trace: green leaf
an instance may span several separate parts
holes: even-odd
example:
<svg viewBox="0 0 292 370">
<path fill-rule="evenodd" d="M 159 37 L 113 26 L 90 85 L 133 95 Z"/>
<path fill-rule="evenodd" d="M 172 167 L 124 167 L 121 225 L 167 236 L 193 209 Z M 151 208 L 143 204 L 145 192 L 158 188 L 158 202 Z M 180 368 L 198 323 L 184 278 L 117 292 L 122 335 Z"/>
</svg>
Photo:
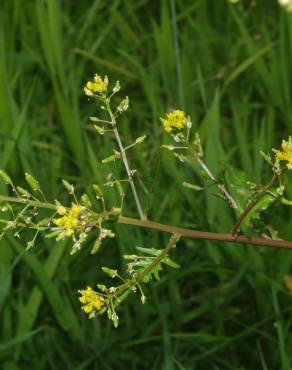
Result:
<svg viewBox="0 0 292 370">
<path fill-rule="evenodd" d="M 163 263 L 171 267 L 176 268 L 180 268 L 180 265 L 179 265 L 170 258 L 170 257 L 167 256 L 162 259 L 162 263 Z"/>
<path fill-rule="evenodd" d="M 159 271 L 162 271 L 162 268 L 161 263 L 159 263 L 148 273 L 144 276 L 143 275 L 142 282 L 144 283 L 148 283 L 153 277 L 157 280 L 160 280 Z"/>
<path fill-rule="evenodd" d="M 235 200 L 238 205 L 239 209 L 239 210 L 240 215 L 247 204 L 250 197 L 250 193 L 251 193 L 249 186 L 248 186 L 245 172 L 239 170 L 230 165 L 226 165 L 226 181 L 229 185 L 228 188 L 232 196 Z"/>
<path fill-rule="evenodd" d="M 271 204 L 275 201 L 275 197 L 269 194 L 265 194 L 256 204 L 246 217 L 244 221 L 244 224 L 249 225 L 252 220 L 256 220 L 260 219 L 261 215 L 262 212 L 266 211 Z"/>
<path fill-rule="evenodd" d="M 153 256 L 158 256 L 161 252 L 161 250 L 160 249 L 150 248 L 136 247 L 137 250 L 146 254 L 149 254 Z"/>
</svg>

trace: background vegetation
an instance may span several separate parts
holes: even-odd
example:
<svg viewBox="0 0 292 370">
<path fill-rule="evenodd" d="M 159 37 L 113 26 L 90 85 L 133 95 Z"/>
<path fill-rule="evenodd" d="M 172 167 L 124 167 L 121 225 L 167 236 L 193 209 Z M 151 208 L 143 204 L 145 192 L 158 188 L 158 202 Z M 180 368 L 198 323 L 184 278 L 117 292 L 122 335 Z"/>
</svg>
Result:
<svg viewBox="0 0 292 370">
<path fill-rule="evenodd" d="M 235 6 L 224 0 L 163 0 L 157 1 L 97 0 L 69 1 L 47 0 L 2 0 L 0 26 L 0 165 L 21 186 L 26 170 L 38 178 L 50 199 L 64 196 L 60 183 L 66 177 L 81 190 L 94 183 L 103 184 L 109 171 L 120 177 L 125 176 L 120 165 L 101 165 L 101 159 L 111 154 L 112 143 L 91 131 L 87 117 L 94 113 L 95 107 L 83 94 L 82 86 L 95 73 L 108 74 L 111 80 L 120 79 L 124 94 L 130 95 L 131 107 L 119 125 L 126 143 L 145 133 L 149 139 L 130 154 L 141 181 L 139 188 L 151 219 L 180 226 L 224 232 L 230 229 L 233 219 L 231 213 L 220 199 L 212 195 L 215 189 L 197 193 L 182 186 L 183 180 L 199 184 L 198 169 L 185 168 L 159 146 L 166 140 L 158 118 L 169 108 L 180 108 L 189 113 L 203 140 L 208 164 L 218 174 L 227 162 L 245 170 L 252 182 L 267 177 L 259 151 L 279 146 L 281 139 L 291 134 L 292 114 L 292 17 L 280 10 L 276 1 L 245 1 Z M 90 246 L 74 257 L 69 255 L 69 245 L 39 238 L 33 251 L 25 252 L 26 234 L 21 241 L 11 235 L 0 241 L 0 368 L 4 370 L 25 369 L 170 369 L 283 369 L 291 369 L 291 347 L 292 299 L 282 284 L 283 275 L 291 273 L 292 252 L 287 251 L 191 240 L 182 240 L 174 254 L 182 270 L 166 270 L 160 282 L 154 284 L 145 292 L 149 300 L 142 306 L 137 295 L 126 301 L 120 311 L 121 322 L 118 330 L 104 317 L 88 320 L 77 302 L 77 289 L 104 279 L 99 266 L 124 266 L 120 253 L 133 251 L 136 246 L 163 248 L 167 240 L 167 235 L 120 225 L 116 227 L 117 239 L 107 243 L 96 257 L 89 257 Z M 282 237 L 292 240 L 291 211 L 278 209 L 272 221 Z M 126 214 L 135 215 L 131 195 L 128 191 Z M 287 178 L 288 194 L 292 196 L 291 175 Z M 114 204 L 116 195 L 109 191 L 108 200 Z M 8 192 L 2 184 L 1 193 Z"/>
</svg>

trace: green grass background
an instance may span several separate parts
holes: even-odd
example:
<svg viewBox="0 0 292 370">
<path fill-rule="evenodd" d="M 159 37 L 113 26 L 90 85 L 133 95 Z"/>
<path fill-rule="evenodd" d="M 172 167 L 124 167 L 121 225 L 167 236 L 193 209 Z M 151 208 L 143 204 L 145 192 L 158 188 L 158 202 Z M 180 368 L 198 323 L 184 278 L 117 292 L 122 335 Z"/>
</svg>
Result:
<svg viewBox="0 0 292 370">
<path fill-rule="evenodd" d="M 221 200 L 213 196 L 214 189 L 198 194 L 181 186 L 183 181 L 201 184 L 197 168 L 185 167 L 159 148 L 167 141 L 158 118 L 169 108 L 181 108 L 190 114 L 195 127 L 200 133 L 206 152 L 206 162 L 215 173 L 220 172 L 226 161 L 245 170 L 251 180 L 258 181 L 268 176 L 258 150 L 268 151 L 291 133 L 292 117 L 292 16 L 280 10 L 275 0 L 242 1 L 242 5 L 233 6 L 224 0 L 96 0 L 70 1 L 48 0 L 1 0 L 0 28 L 0 167 L 8 172 L 17 184 L 22 185 L 24 172 L 28 171 L 38 178 L 49 199 L 66 198 L 60 183 L 63 177 L 74 183 L 79 192 L 90 187 L 91 183 L 103 184 L 109 171 L 122 178 L 126 175 L 120 165 L 101 165 L 101 159 L 111 154 L 113 143 L 110 138 L 97 136 L 89 127 L 88 116 L 95 114 L 96 106 L 83 95 L 82 86 L 95 72 L 108 75 L 111 81 L 120 80 L 123 87 L 122 93 L 130 96 L 130 108 L 119 124 L 125 144 L 146 133 L 147 141 L 131 152 L 130 159 L 140 178 L 139 191 L 151 219 L 185 227 L 226 232 L 232 224 L 233 216 Z M 116 330 L 105 317 L 89 320 L 80 309 L 76 291 L 86 285 L 107 281 L 100 271 L 101 266 L 126 268 L 121 254 L 134 251 L 135 246 L 162 248 L 167 241 L 167 235 L 120 225 L 115 230 L 118 238 L 105 244 L 101 252 L 93 257 L 89 255 L 90 243 L 78 256 L 69 256 L 70 245 L 64 241 L 59 243 L 39 237 L 34 250 L 25 253 L 25 244 L 31 235 L 26 234 L 21 241 L 10 235 L 0 241 L 0 370 L 126 369 L 273 370 L 292 370 L 291 346 L 292 301 L 282 284 L 283 275 L 291 273 L 292 252 L 286 251 L 182 239 L 173 255 L 181 267 L 181 271 L 165 269 L 160 282 L 152 284 L 146 288 L 147 302 L 141 306 L 139 297 L 134 295 L 124 302 L 119 312 L 120 326 Z M 291 216 L 289 209 L 278 209 L 273 220 L 283 238 L 292 239 Z M 127 215 L 136 215 L 131 195 L 127 192 Z M 109 204 L 116 204 L 118 198 L 114 192 L 108 192 Z M 287 180 L 288 196 L 292 197 L 291 175 Z M 1 185 L 1 194 L 9 190 Z"/>
</svg>

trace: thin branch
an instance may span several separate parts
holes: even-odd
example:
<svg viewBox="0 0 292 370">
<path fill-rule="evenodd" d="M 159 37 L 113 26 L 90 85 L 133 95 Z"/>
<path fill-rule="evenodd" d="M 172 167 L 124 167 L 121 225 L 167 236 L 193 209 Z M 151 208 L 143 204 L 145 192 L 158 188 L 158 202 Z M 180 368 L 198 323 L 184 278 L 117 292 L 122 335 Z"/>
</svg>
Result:
<svg viewBox="0 0 292 370">
<path fill-rule="evenodd" d="M 221 191 L 231 207 L 232 208 L 236 210 L 238 207 L 235 201 L 231 195 L 228 191 L 224 184 L 218 182 L 216 178 L 214 177 L 212 173 L 207 166 L 200 157 L 196 154 L 196 159 L 201 167 L 211 180 L 214 181 L 220 191 Z"/>
<path fill-rule="evenodd" d="M 237 210 L 238 206 L 236 202 L 229 192 L 228 191 L 225 185 L 219 182 L 218 181 L 215 177 L 211 171 L 202 159 L 192 147 L 188 142 L 186 142 L 187 146 L 194 156 L 199 165 L 207 176 L 208 176 L 210 180 L 214 182 L 222 193 L 224 197 L 227 201 L 230 206 L 235 210 Z"/>
<path fill-rule="evenodd" d="M 142 279 L 145 276 L 159 263 L 161 262 L 163 258 L 167 255 L 170 250 L 178 240 L 180 237 L 180 235 L 175 233 L 170 237 L 170 238 L 167 245 L 166 246 L 161 252 L 152 262 L 152 263 L 147 266 L 138 276 L 138 280 Z"/>
<path fill-rule="evenodd" d="M 136 205 L 139 215 L 142 220 L 146 219 L 146 217 L 143 211 L 139 197 L 136 188 L 135 184 L 133 180 L 133 174 L 130 168 L 126 153 L 121 141 L 121 139 L 119 133 L 117 129 L 116 120 L 109 103 L 107 99 L 105 102 L 107 110 L 110 116 L 112 121 L 113 131 L 120 151 L 122 160 L 124 164 L 129 181 L 130 185 L 135 201 Z"/>
</svg>

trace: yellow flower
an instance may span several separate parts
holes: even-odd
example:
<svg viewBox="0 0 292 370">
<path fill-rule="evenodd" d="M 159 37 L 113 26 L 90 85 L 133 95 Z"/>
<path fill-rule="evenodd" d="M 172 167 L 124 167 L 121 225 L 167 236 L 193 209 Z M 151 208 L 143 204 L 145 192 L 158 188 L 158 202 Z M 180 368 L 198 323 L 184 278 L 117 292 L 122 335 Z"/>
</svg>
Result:
<svg viewBox="0 0 292 370">
<path fill-rule="evenodd" d="M 166 132 L 170 132 L 174 130 L 178 130 L 183 129 L 186 125 L 187 120 L 184 112 L 179 110 L 174 110 L 166 115 L 166 118 L 161 118 L 164 128 Z"/>
<path fill-rule="evenodd" d="M 103 93 L 107 90 L 108 84 L 108 79 L 106 75 L 103 80 L 100 75 L 95 74 L 93 81 L 88 81 L 85 87 L 84 88 L 85 94 L 88 96 L 92 96 L 97 93 L 99 93 L 97 94 Z"/>
<path fill-rule="evenodd" d="M 62 236 L 67 237 L 74 235 L 74 233 L 78 226 L 80 222 L 79 218 L 81 211 L 81 206 L 79 205 L 73 204 L 71 208 L 67 211 L 65 207 L 61 206 L 57 209 L 57 213 L 63 216 L 53 220 L 55 224 L 56 225 L 60 228 L 62 232 Z"/>
<path fill-rule="evenodd" d="M 292 137 L 290 136 L 288 140 L 288 141 L 283 140 L 282 143 L 282 151 L 276 150 L 275 149 L 276 157 L 279 160 L 287 161 L 287 167 L 290 171 L 292 168 Z"/>
<path fill-rule="evenodd" d="M 105 302 L 104 298 L 90 287 L 89 286 L 84 290 L 79 290 L 78 293 L 82 296 L 79 299 L 83 306 L 82 309 L 83 309 L 85 313 L 89 314 L 90 318 L 95 316 L 96 312 L 100 310 L 104 306 Z"/>
<path fill-rule="evenodd" d="M 61 216 L 66 214 L 66 208 L 64 206 L 60 206 L 57 208 L 57 212 L 60 216 L 61 214 Z"/>
</svg>

